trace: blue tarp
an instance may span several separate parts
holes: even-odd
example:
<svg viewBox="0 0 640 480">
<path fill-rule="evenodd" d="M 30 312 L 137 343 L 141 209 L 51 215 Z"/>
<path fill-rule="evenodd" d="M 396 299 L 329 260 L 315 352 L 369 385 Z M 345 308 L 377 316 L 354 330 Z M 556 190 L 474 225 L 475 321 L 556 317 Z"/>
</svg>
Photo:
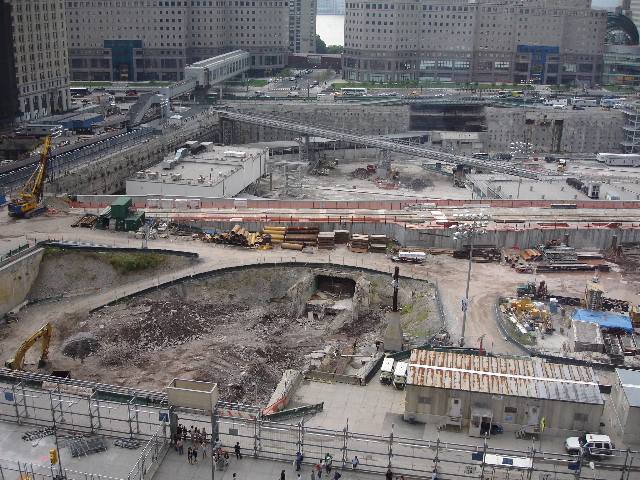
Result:
<svg viewBox="0 0 640 480">
<path fill-rule="evenodd" d="M 584 309 L 579 309 L 572 316 L 573 319 L 598 323 L 601 328 L 619 328 L 629 333 L 633 333 L 633 325 L 630 317 L 623 315 L 606 312 L 588 310 Z"/>
</svg>

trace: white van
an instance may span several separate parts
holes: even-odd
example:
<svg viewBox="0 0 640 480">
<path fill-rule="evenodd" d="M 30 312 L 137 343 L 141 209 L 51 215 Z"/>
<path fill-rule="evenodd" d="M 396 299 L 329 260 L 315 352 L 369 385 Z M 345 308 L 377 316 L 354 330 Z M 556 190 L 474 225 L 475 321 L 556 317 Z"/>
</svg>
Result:
<svg viewBox="0 0 640 480">
<path fill-rule="evenodd" d="M 397 362 L 394 373 L 393 380 L 393 384 L 396 389 L 404 389 L 406 384 L 407 373 L 408 367 L 408 362 Z"/>
<path fill-rule="evenodd" d="M 554 104 L 553 107 L 555 109 L 566 109 L 566 105 L 562 104 Z"/>
<path fill-rule="evenodd" d="M 286 94 L 287 97 L 297 97 L 299 96 L 299 92 L 295 91 L 291 91 Z"/>
<path fill-rule="evenodd" d="M 388 385 L 392 383 L 394 370 L 394 358 L 386 357 L 383 361 L 381 368 L 380 379 L 380 383 Z"/>
</svg>

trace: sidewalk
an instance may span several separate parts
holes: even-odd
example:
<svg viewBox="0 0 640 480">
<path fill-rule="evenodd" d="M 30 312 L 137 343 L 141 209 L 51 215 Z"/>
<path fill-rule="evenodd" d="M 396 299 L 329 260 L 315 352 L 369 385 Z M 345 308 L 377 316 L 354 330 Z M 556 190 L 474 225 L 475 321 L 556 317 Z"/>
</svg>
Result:
<svg viewBox="0 0 640 480">
<path fill-rule="evenodd" d="M 237 480 L 279 480 L 281 472 L 285 470 L 285 480 L 296 480 L 298 473 L 302 475 L 302 480 L 311 480 L 312 465 L 303 463 L 301 470 L 297 473 L 292 458 L 291 462 L 256 459 L 244 455 L 241 460 L 235 458 L 235 454 L 231 456 L 228 469 L 223 471 L 214 471 L 212 476 L 211 456 L 204 458 L 199 457 L 197 463 L 190 465 L 187 460 L 186 447 L 184 455 L 180 455 L 171 448 L 152 480 L 202 480 L 210 478 L 214 480 L 232 480 L 235 472 Z M 323 472 L 322 479 L 332 480 L 335 472 L 339 471 L 342 475 L 340 480 L 360 480 L 371 479 L 374 475 L 361 471 L 351 471 L 350 464 L 348 469 L 333 468 L 329 475 Z M 381 474 L 374 476 L 382 478 Z"/>
</svg>

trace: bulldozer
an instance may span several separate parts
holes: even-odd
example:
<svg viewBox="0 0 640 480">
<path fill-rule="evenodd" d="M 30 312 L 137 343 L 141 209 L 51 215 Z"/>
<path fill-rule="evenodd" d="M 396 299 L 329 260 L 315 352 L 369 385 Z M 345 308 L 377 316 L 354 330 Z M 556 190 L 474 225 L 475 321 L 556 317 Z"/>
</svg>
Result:
<svg viewBox="0 0 640 480">
<path fill-rule="evenodd" d="M 50 323 L 47 323 L 27 339 L 18 349 L 14 358 L 10 359 L 5 362 L 5 367 L 9 369 L 18 370 L 24 370 L 25 356 L 26 352 L 42 337 L 42 343 L 41 356 L 38 365 L 38 369 L 43 369 L 47 362 L 52 332 L 52 327 Z"/>
<path fill-rule="evenodd" d="M 532 299 L 544 299 L 548 296 L 546 281 L 542 279 L 536 287 L 536 282 L 529 282 L 525 284 L 519 285 L 517 288 L 517 293 L 518 297 L 528 296 Z"/>
</svg>

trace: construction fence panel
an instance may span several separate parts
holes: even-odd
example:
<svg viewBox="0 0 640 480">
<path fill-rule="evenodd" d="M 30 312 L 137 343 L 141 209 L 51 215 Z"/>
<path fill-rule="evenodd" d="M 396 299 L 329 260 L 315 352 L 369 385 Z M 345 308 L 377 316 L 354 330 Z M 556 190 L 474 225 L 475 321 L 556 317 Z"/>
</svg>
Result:
<svg viewBox="0 0 640 480">
<path fill-rule="evenodd" d="M 387 470 L 389 466 L 390 452 L 390 437 L 375 435 L 371 435 L 349 432 L 347 440 L 347 449 L 345 455 L 345 463 L 346 468 L 351 468 L 351 461 L 357 455 L 360 462 L 359 469 L 380 474 L 384 474 Z"/>
<path fill-rule="evenodd" d="M 269 458 L 275 460 L 287 461 L 291 463 L 295 460 L 297 452 L 301 450 L 301 426 L 295 425 L 260 421 L 258 428 L 258 436 L 259 444 L 256 452 L 258 457 Z"/>
<path fill-rule="evenodd" d="M 329 454 L 333 456 L 333 465 L 336 469 L 341 466 L 342 455 L 341 452 L 344 445 L 345 433 L 340 431 L 336 431 L 312 427 L 304 427 L 303 448 L 304 460 L 304 464 L 315 465 Z"/>
<path fill-rule="evenodd" d="M 426 475 L 426 472 L 432 470 L 435 461 L 437 448 L 437 441 L 417 439 L 398 437 L 394 437 L 392 447 L 392 462 L 393 468 L 401 471 L 410 472 L 416 475 Z"/>
</svg>

